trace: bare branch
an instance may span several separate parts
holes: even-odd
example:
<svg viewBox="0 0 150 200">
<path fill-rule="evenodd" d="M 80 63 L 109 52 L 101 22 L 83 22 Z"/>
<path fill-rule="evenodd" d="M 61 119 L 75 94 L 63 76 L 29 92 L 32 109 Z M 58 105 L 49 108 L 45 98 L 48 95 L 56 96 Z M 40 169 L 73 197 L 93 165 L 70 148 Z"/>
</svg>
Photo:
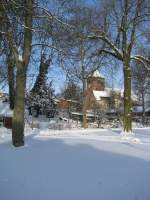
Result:
<svg viewBox="0 0 150 200">
<path fill-rule="evenodd" d="M 148 71 L 149 73 L 150 71 L 150 67 L 147 66 L 150 65 L 150 60 L 147 60 L 149 59 L 142 57 L 144 56 L 136 55 L 132 57 L 130 57 L 130 59 L 135 60 L 143 64 L 143 65 Z"/>
<path fill-rule="evenodd" d="M 100 49 L 96 55 L 102 55 L 100 54 L 104 53 L 108 54 L 122 61 L 123 60 L 120 56 L 119 58 L 118 55 L 113 52 L 109 51 L 110 50 L 101 49 L 101 51 Z"/>
<path fill-rule="evenodd" d="M 122 60 L 123 58 L 123 56 L 119 49 L 115 46 L 113 42 L 106 36 L 104 35 L 106 34 L 100 34 L 102 35 L 98 35 L 88 36 L 89 39 L 95 39 L 93 40 L 98 39 L 100 39 L 107 43 L 111 49 L 115 52 L 115 56 L 116 55 L 118 59 Z"/>
<path fill-rule="evenodd" d="M 150 65 L 150 59 L 144 57 L 140 55 L 135 55 L 134 57 L 138 58 L 147 63 Z"/>
<path fill-rule="evenodd" d="M 62 54 L 66 55 L 66 54 L 55 46 L 47 44 L 40 43 L 39 43 L 32 44 L 32 47 L 39 46 L 43 46 L 47 47 L 51 49 L 53 49 Z"/>
<path fill-rule="evenodd" d="M 38 8 L 43 10 L 48 17 L 50 19 L 54 19 L 63 25 L 69 27 L 69 28 L 73 28 L 73 26 L 65 22 L 60 19 L 55 15 L 50 12 L 50 11 L 45 8 L 40 6 L 35 6 Z"/>
</svg>

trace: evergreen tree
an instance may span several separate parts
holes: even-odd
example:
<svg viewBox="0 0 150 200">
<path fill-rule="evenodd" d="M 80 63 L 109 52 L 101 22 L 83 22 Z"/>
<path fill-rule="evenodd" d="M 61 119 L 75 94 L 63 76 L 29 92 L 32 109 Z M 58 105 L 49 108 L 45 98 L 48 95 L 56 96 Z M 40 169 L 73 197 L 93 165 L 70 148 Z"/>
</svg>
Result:
<svg viewBox="0 0 150 200">
<path fill-rule="evenodd" d="M 34 114 L 32 113 L 33 109 L 36 113 L 36 117 L 40 116 L 38 115 L 41 114 L 46 115 L 48 117 L 54 117 L 54 116 L 56 112 L 56 106 L 54 100 L 54 90 L 52 86 L 52 82 L 51 81 L 48 85 L 46 82 L 46 80 L 39 86 L 38 91 L 34 92 L 31 92 L 27 100 L 29 108 L 30 114 Z"/>
<path fill-rule="evenodd" d="M 81 99 L 81 88 L 76 84 L 72 81 L 69 81 L 66 88 L 64 89 L 63 94 L 62 94 L 65 99 L 75 100 L 80 101 Z"/>
</svg>

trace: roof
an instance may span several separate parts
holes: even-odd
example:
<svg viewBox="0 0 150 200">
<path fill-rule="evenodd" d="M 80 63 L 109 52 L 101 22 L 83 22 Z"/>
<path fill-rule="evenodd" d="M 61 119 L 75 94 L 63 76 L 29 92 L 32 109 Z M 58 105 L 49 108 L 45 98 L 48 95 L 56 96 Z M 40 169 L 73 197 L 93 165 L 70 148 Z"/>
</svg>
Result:
<svg viewBox="0 0 150 200">
<path fill-rule="evenodd" d="M 80 112 L 71 112 L 72 115 L 76 115 L 81 116 L 84 114 Z M 95 115 L 91 113 L 87 113 L 86 116 L 89 117 L 94 117 Z"/>
<path fill-rule="evenodd" d="M 71 99 L 59 98 L 61 99 L 54 99 L 55 102 L 58 103 L 61 101 L 65 101 L 75 103 L 81 103 L 79 101 Z"/>
<path fill-rule="evenodd" d="M 93 72 L 92 77 L 104 78 L 105 77 L 101 74 L 99 74 L 101 73 L 97 70 Z"/>
<path fill-rule="evenodd" d="M 107 87 L 107 88 L 104 89 L 107 90 L 109 92 L 113 91 L 112 92 L 120 93 L 120 94 L 123 99 L 124 95 L 124 89 L 114 88 L 112 91 L 112 89 Z M 132 93 L 134 92 L 132 91 L 131 97 L 133 101 L 137 101 L 138 98 L 136 94 Z"/>
<path fill-rule="evenodd" d="M 133 106 L 133 112 L 138 113 L 142 113 L 142 109 L 143 111 L 142 106 Z"/>
<path fill-rule="evenodd" d="M 140 113 L 144 112 L 143 111 L 143 107 L 141 106 L 133 106 L 133 112 Z M 148 112 L 150 112 L 150 107 L 146 108 L 145 110 L 146 114 Z"/>
<path fill-rule="evenodd" d="M 9 108 L 9 104 L 6 102 L 1 102 L 0 100 L 0 116 L 4 116 L 11 117 L 13 115 L 13 111 Z"/>
<path fill-rule="evenodd" d="M 147 109 L 144 111 L 149 112 L 150 112 L 150 107 L 147 107 L 149 108 L 145 108 Z"/>
<path fill-rule="evenodd" d="M 0 98 L 4 97 L 8 97 L 8 93 L 6 93 L 0 92 Z"/>
<path fill-rule="evenodd" d="M 101 100 L 101 97 L 106 97 L 104 98 L 109 97 L 110 97 L 110 93 L 107 91 L 99 91 L 93 90 L 93 94 L 95 98 L 97 101 Z"/>
</svg>

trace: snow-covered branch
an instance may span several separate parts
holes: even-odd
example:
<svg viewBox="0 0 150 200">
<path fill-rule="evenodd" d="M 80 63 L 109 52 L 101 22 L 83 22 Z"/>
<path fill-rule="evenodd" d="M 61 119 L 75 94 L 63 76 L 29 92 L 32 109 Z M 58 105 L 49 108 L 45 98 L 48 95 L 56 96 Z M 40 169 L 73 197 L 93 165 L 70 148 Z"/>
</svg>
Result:
<svg viewBox="0 0 150 200">
<path fill-rule="evenodd" d="M 135 60 L 143 64 L 146 69 L 150 72 L 150 67 L 147 65 L 150 65 L 150 60 L 149 60 L 146 58 L 140 55 L 137 55 L 133 56 L 129 59 Z"/>
<path fill-rule="evenodd" d="M 70 28 L 73 28 L 73 26 L 65 22 L 60 19 L 55 15 L 51 13 L 48 9 L 45 8 L 40 6 L 36 6 L 36 8 L 38 8 L 44 11 L 48 18 L 50 19 L 54 19 L 64 26 L 66 26 Z"/>
<path fill-rule="evenodd" d="M 142 56 L 143 55 L 135 55 L 134 57 L 138 58 L 147 63 L 150 65 L 150 59 L 147 58 Z"/>
<path fill-rule="evenodd" d="M 102 35 L 96 35 L 88 36 L 89 39 L 95 39 L 93 40 L 97 39 L 104 40 L 102 41 L 106 42 L 107 46 L 108 44 L 109 46 L 114 52 L 115 53 L 110 52 L 106 51 L 108 52 L 105 51 L 105 53 L 111 53 L 111 55 L 114 54 L 112 55 L 116 57 L 121 60 L 123 59 L 122 51 L 121 53 L 120 51 L 115 45 L 105 34 L 105 33 L 100 34 Z"/>
<path fill-rule="evenodd" d="M 104 53 L 108 54 L 120 60 L 122 60 L 122 57 L 118 57 L 118 55 L 111 51 L 104 49 L 100 49 L 102 50 L 98 50 L 97 55 L 102 55 L 100 54 Z"/>
</svg>

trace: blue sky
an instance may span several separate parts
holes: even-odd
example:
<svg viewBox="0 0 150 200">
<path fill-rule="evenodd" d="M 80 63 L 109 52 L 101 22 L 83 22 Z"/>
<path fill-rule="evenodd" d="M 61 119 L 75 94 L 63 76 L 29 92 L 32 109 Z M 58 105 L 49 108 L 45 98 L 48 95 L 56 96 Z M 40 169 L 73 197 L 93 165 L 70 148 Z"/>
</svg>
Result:
<svg viewBox="0 0 150 200">
<path fill-rule="evenodd" d="M 51 81 L 51 80 L 53 81 L 53 85 L 56 93 L 59 93 L 64 86 L 66 81 L 66 77 L 65 74 L 61 68 L 62 67 L 56 66 L 58 65 L 53 65 L 50 69 L 48 75 L 48 80 Z M 122 76 L 122 70 L 120 69 L 118 69 L 118 73 L 117 71 L 115 75 L 114 86 L 116 88 L 122 88 L 123 79 Z M 30 67 L 29 68 L 30 72 L 35 76 L 31 77 L 28 77 L 27 84 L 27 88 L 31 88 L 34 83 L 34 81 L 38 72 L 37 67 L 32 67 L 30 71 Z M 110 73 L 106 72 L 106 69 L 105 71 L 104 68 L 100 70 L 101 72 L 106 78 L 107 85 L 112 86 L 112 79 Z M 85 0 L 82 2 L 86 2 L 88 4 L 92 4 L 96 2 L 100 2 L 100 0 L 99 1 L 95 0 Z M 7 86 L 3 88 L 4 91 L 8 91 L 8 87 Z M 35 65 L 38 66 L 38 64 Z"/>
<path fill-rule="evenodd" d="M 48 79 L 53 81 L 53 85 L 55 89 L 55 92 L 58 93 L 60 92 L 62 88 L 64 88 L 66 82 L 66 78 L 65 74 L 61 68 L 61 67 L 56 66 L 52 66 L 52 67 L 48 75 Z M 120 68 L 115 71 L 113 77 L 114 84 L 114 88 L 117 88 L 122 89 L 123 87 L 123 78 L 122 69 L 120 65 Z M 99 70 L 104 76 L 106 80 L 105 79 L 106 85 L 107 86 L 111 87 L 112 85 L 112 78 L 111 73 L 108 73 L 108 70 L 105 69 L 105 65 L 101 70 Z"/>
<path fill-rule="evenodd" d="M 53 81 L 53 85 L 56 94 L 60 92 L 64 87 L 66 82 L 66 77 L 64 72 L 61 67 L 53 65 L 50 68 L 49 72 L 47 78 L 48 76 L 48 81 Z M 114 88 L 117 88 L 122 89 L 123 87 L 123 76 L 121 67 L 115 72 L 114 77 Z M 111 87 L 112 85 L 112 77 L 110 72 L 109 74 L 109 71 L 104 68 L 106 67 L 102 67 L 102 69 L 98 71 L 100 71 L 103 76 L 104 74 L 106 85 L 107 86 Z M 27 78 L 27 90 L 31 89 L 33 85 L 35 80 L 38 73 L 37 69 L 31 70 L 32 71 L 31 75 L 33 75 Z M 8 92 L 8 87 L 5 83 L 5 87 L 1 84 L 0 90 L 5 91 L 3 92 Z"/>
</svg>

